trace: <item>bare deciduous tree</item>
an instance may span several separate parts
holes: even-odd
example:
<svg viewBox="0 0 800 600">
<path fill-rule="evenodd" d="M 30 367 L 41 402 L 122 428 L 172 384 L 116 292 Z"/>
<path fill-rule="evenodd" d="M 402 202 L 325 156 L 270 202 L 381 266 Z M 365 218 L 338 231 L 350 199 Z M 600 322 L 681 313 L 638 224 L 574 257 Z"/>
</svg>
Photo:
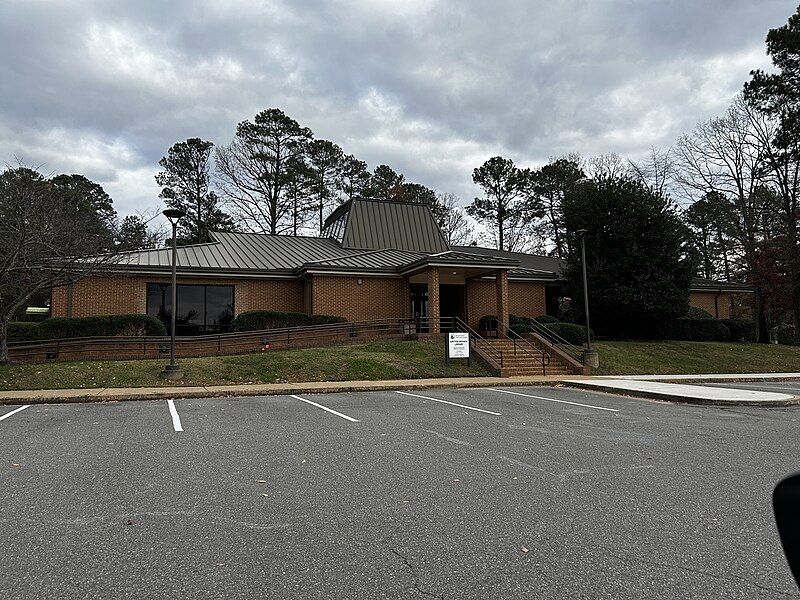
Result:
<svg viewBox="0 0 800 600">
<path fill-rule="evenodd" d="M 457 196 L 448 192 L 437 194 L 437 203 L 441 208 L 437 221 L 450 246 L 463 246 L 470 245 L 474 240 L 473 234 L 474 229 L 464 208 L 459 205 L 459 201 Z"/>
<path fill-rule="evenodd" d="M 636 178 L 646 185 L 654 192 L 666 197 L 669 191 L 669 186 L 675 175 L 675 163 L 672 149 L 658 149 L 652 146 L 650 151 L 646 157 L 639 161 L 633 161 L 629 160 L 629 167 Z"/>
<path fill-rule="evenodd" d="M 67 201 L 54 188 L 54 184 L 35 170 L 23 167 L 8 168 L 0 174 L 0 364 L 9 361 L 7 341 L 9 323 L 32 297 L 55 287 L 74 283 L 116 260 L 114 254 L 99 254 L 108 250 L 107 236 L 92 229 L 98 216 Z M 87 260 L 86 255 L 99 255 Z"/>
<path fill-rule="evenodd" d="M 755 283 L 759 243 L 763 236 L 761 226 L 765 203 L 764 184 L 765 150 L 755 134 L 751 112 L 742 98 L 738 96 L 724 116 L 700 123 L 693 132 L 680 138 L 676 147 L 677 183 L 687 196 L 714 194 L 725 201 L 726 214 L 737 246 L 741 267 L 748 282 Z M 759 341 L 768 342 L 768 331 L 760 289 L 756 285 L 755 298 L 756 319 Z"/>
</svg>

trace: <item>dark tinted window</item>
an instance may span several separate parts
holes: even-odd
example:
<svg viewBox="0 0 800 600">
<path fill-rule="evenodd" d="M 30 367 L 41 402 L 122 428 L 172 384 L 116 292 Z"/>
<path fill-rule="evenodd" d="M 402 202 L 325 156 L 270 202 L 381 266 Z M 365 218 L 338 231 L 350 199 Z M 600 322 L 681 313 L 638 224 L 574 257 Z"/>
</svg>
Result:
<svg viewBox="0 0 800 600">
<path fill-rule="evenodd" d="M 232 286 L 206 286 L 206 326 L 227 327 L 231 326 L 234 316 L 234 299 L 233 295 L 234 289 Z"/>
<path fill-rule="evenodd" d="M 177 292 L 176 334 L 187 335 L 225 331 L 230 331 L 234 315 L 234 286 L 196 285 L 178 284 Z M 163 321 L 169 330 L 171 315 L 171 284 L 149 283 L 147 287 L 147 314 Z"/>
</svg>

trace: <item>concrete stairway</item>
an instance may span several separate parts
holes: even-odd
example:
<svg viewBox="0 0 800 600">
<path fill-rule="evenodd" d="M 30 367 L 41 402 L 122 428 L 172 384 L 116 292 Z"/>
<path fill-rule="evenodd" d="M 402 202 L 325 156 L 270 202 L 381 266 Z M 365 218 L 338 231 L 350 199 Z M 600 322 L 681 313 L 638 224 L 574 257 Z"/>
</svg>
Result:
<svg viewBox="0 0 800 600">
<path fill-rule="evenodd" d="M 496 351 L 501 351 L 503 355 L 503 363 L 500 369 L 500 376 L 569 375 L 574 374 L 573 370 L 556 356 L 550 356 L 550 363 L 543 371 L 541 359 L 542 355 L 537 352 L 524 342 L 517 342 L 515 351 L 515 344 L 513 340 L 501 338 L 485 339 L 476 340 L 476 346 L 479 352 L 492 363 L 495 363 L 499 368 L 499 358 Z"/>
</svg>

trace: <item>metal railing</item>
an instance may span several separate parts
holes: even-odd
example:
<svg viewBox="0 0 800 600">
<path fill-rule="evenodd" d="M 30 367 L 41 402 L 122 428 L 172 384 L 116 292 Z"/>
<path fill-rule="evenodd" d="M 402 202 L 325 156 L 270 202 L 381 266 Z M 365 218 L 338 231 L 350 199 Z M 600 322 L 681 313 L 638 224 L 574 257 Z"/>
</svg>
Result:
<svg viewBox="0 0 800 600">
<path fill-rule="evenodd" d="M 498 336 L 502 336 L 512 341 L 515 355 L 516 356 L 518 350 L 525 355 L 535 359 L 541 363 L 543 374 L 546 374 L 546 368 L 550 363 L 551 358 L 549 353 L 528 341 L 515 331 L 504 324 L 498 322 Z"/>
<path fill-rule="evenodd" d="M 583 350 L 582 347 L 571 343 L 550 329 L 539 323 L 534 320 L 526 321 L 526 325 L 529 325 L 534 333 L 572 358 L 580 364 L 584 364 Z"/>
<path fill-rule="evenodd" d="M 176 338 L 176 353 L 181 358 L 264 352 L 274 348 L 285 349 L 351 343 L 371 339 L 401 339 L 427 333 L 437 324 L 439 332 L 456 331 L 469 334 L 470 346 L 490 362 L 501 368 L 506 366 L 508 356 L 498 344 L 484 338 L 459 317 L 442 317 L 435 321 L 428 318 L 392 318 L 309 326 L 289 327 L 255 331 L 211 334 L 192 336 L 180 336 Z M 14 342 L 8 343 L 11 360 L 17 362 L 39 362 L 55 360 L 123 360 L 167 357 L 169 352 L 169 336 L 120 337 L 88 337 Z M 544 372 L 550 361 L 550 355 L 510 330 L 503 335 L 514 342 L 513 353 L 531 357 L 540 363 Z"/>
</svg>

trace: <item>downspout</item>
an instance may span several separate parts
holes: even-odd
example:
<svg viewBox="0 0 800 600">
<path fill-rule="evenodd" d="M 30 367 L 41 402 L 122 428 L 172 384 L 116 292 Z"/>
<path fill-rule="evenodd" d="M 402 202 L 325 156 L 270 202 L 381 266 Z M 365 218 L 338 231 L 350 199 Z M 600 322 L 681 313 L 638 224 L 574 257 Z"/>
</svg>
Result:
<svg viewBox="0 0 800 600">
<path fill-rule="evenodd" d="M 69 283 L 67 289 L 67 296 L 66 317 L 72 318 L 73 314 L 74 292 L 74 283 Z M 51 317 L 52 315 L 52 309 L 51 311 Z"/>
<path fill-rule="evenodd" d="M 715 318 L 719 319 L 718 299 L 722 294 L 723 293 L 722 289 L 719 289 L 714 299 L 715 311 Z"/>
</svg>

